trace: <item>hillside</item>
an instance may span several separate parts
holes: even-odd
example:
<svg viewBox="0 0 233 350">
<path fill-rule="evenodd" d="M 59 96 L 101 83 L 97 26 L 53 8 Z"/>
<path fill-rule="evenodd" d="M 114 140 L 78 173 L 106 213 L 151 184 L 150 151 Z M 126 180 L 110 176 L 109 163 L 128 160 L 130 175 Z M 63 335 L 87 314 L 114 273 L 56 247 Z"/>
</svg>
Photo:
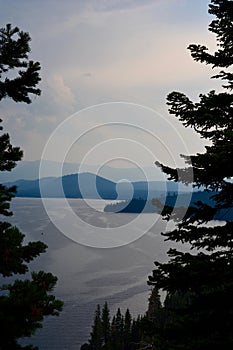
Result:
<svg viewBox="0 0 233 350">
<path fill-rule="evenodd" d="M 133 198 L 151 199 L 155 197 L 159 197 L 164 195 L 168 192 L 169 193 L 177 192 L 178 188 L 177 183 L 165 181 L 139 182 L 135 182 L 121 181 L 117 183 L 91 173 L 82 173 L 80 174 L 76 174 L 66 175 L 62 177 L 50 177 L 33 180 L 19 180 L 12 182 L 7 182 L 3 184 L 9 187 L 14 185 L 18 187 L 16 196 L 21 197 L 41 197 L 60 198 L 64 196 L 68 198 L 89 198 L 112 199 L 123 199 L 127 200 Z M 182 190 L 187 192 L 187 187 L 183 186 Z"/>
<path fill-rule="evenodd" d="M 5 183 L 6 186 L 9 187 L 14 185 L 17 186 L 17 190 L 16 197 L 39 197 L 60 198 L 65 196 L 67 198 L 97 198 L 99 197 L 105 199 L 117 199 L 116 187 L 115 183 L 103 178 L 90 173 L 84 173 L 82 174 L 73 174 L 64 176 L 60 178 L 52 177 L 48 178 L 44 178 L 40 180 L 21 180 L 13 182 Z"/>
</svg>

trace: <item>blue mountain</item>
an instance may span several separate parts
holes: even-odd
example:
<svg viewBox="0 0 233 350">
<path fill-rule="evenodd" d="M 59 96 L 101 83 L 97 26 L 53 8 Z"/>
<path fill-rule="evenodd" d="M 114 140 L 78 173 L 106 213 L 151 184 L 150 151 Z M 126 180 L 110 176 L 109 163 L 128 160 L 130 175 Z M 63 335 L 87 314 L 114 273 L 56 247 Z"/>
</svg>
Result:
<svg viewBox="0 0 233 350">
<path fill-rule="evenodd" d="M 157 198 L 165 195 L 168 193 L 176 193 L 178 190 L 178 184 L 170 181 L 133 182 L 121 181 L 117 183 L 103 177 L 87 172 L 88 173 L 72 174 L 59 177 L 49 177 L 33 180 L 19 180 L 12 182 L 6 182 L 3 184 L 9 187 L 13 185 L 17 187 L 17 192 L 16 196 L 21 197 L 40 197 L 61 198 L 63 197 L 70 198 L 116 199 L 127 200 L 134 198 L 148 199 Z M 187 192 L 188 189 L 183 186 L 182 190 Z"/>
<path fill-rule="evenodd" d="M 41 197 L 60 198 L 65 196 L 67 198 L 92 198 L 113 199 L 117 199 L 116 184 L 111 181 L 95 175 L 90 173 L 84 173 L 82 174 L 74 174 L 68 175 L 61 177 L 52 177 L 34 180 L 17 180 L 19 181 L 5 183 L 4 185 L 8 187 L 13 186 L 17 186 L 17 190 L 16 197 Z"/>
</svg>

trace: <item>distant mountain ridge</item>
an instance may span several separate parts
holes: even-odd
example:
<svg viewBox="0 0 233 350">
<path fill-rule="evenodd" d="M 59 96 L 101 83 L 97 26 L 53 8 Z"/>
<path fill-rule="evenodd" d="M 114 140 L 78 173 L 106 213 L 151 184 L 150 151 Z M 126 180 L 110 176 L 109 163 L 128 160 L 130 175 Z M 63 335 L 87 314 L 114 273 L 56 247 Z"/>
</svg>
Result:
<svg viewBox="0 0 233 350">
<path fill-rule="evenodd" d="M 60 178 L 58 177 L 51 177 L 47 178 L 32 180 L 19 180 L 14 182 L 4 183 L 8 187 L 13 186 L 17 186 L 17 190 L 16 197 L 33 197 L 40 198 L 41 196 L 51 198 L 60 198 L 65 196 L 67 198 L 83 198 L 83 191 L 85 194 L 85 198 L 98 198 L 98 193 L 101 198 L 106 199 L 113 199 L 117 198 L 116 188 L 116 184 L 106 179 L 102 178 L 90 173 L 86 173 L 82 174 L 73 174 L 64 176 Z M 81 182 L 83 189 L 79 187 L 79 182 Z M 96 183 L 96 191 L 94 186 Z M 97 195 L 95 194 L 97 189 Z"/>
<path fill-rule="evenodd" d="M 178 184 L 171 181 L 133 182 L 121 182 L 117 183 L 91 173 L 81 173 L 68 175 L 61 177 L 51 177 L 33 180 L 21 180 L 5 183 L 6 187 L 17 186 L 17 197 L 31 197 L 38 198 L 42 197 L 51 198 L 82 198 L 86 198 L 112 200 L 124 200 L 120 202 L 105 207 L 105 211 L 112 212 L 132 213 L 149 212 L 158 212 L 156 208 L 152 203 L 152 198 L 157 198 L 168 205 L 187 206 L 191 198 L 191 204 L 199 200 L 210 205 L 212 204 L 209 193 L 201 191 L 195 191 L 192 195 L 187 190 L 182 193 L 182 187 L 180 188 Z M 232 220 L 233 214 L 233 208 L 218 213 L 216 220 Z M 179 190 L 179 195 L 177 199 L 178 188 Z"/>
<path fill-rule="evenodd" d="M 73 174 L 60 177 L 51 177 L 33 180 L 21 180 L 5 183 L 6 187 L 17 186 L 17 192 L 16 196 L 21 197 L 42 197 L 59 198 L 63 197 L 72 198 L 86 198 L 119 199 L 144 198 L 152 198 L 164 195 L 168 192 L 174 193 L 180 188 L 178 184 L 170 181 L 162 182 L 164 181 L 142 182 L 122 182 L 116 183 L 107 179 L 91 173 L 83 173 L 79 174 Z M 185 186 L 182 186 L 183 189 L 185 193 Z"/>
<path fill-rule="evenodd" d="M 17 165 L 12 171 L 8 172 L 0 172 L 0 183 L 11 182 L 22 180 L 35 180 L 40 177 L 39 172 L 41 161 L 46 172 L 45 177 L 59 177 L 62 169 L 62 176 L 64 176 L 76 173 L 91 173 L 96 174 L 102 177 L 112 181 L 117 182 L 122 179 L 126 179 L 130 181 L 156 181 L 154 180 L 165 181 L 165 176 L 158 167 L 154 166 L 142 168 L 114 168 L 106 165 L 99 167 L 99 165 L 81 165 L 77 163 L 65 162 L 62 164 L 58 162 L 54 161 L 44 160 L 37 160 L 33 161 L 20 161 Z"/>
</svg>

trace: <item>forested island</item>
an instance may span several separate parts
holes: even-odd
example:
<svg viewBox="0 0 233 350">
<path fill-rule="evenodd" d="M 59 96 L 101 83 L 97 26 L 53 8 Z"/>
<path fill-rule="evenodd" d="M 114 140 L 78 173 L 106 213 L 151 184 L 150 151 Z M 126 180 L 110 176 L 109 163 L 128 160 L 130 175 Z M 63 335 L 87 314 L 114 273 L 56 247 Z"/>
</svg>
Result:
<svg viewBox="0 0 233 350">
<path fill-rule="evenodd" d="M 192 194 L 186 193 L 179 194 L 175 192 L 170 193 L 166 196 L 161 196 L 158 198 L 150 200 L 146 200 L 142 198 L 133 198 L 130 200 L 126 200 L 107 204 L 104 209 L 105 212 L 126 213 L 156 213 L 161 214 L 163 207 L 167 207 L 167 206 L 175 208 L 185 207 L 186 208 L 189 206 L 195 208 L 200 202 L 213 208 L 215 203 L 213 196 L 217 195 L 217 192 L 213 193 L 202 191 L 192 192 Z M 233 208 L 222 208 L 216 212 L 213 219 L 221 221 L 233 219 Z"/>
</svg>

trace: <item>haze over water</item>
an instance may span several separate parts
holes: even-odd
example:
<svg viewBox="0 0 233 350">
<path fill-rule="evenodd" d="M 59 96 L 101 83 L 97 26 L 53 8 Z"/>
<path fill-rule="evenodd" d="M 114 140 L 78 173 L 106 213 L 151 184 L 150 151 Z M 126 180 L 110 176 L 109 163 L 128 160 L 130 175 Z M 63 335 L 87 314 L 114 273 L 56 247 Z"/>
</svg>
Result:
<svg viewBox="0 0 233 350">
<path fill-rule="evenodd" d="M 165 223 L 159 219 L 152 231 L 146 233 L 143 237 L 132 243 L 118 248 L 104 249 L 87 247 L 72 241 L 59 232 L 49 219 L 43 207 L 41 199 L 15 198 L 12 203 L 13 217 L 9 220 L 18 226 L 26 236 L 26 241 L 41 240 L 48 245 L 47 252 L 30 264 L 30 270 L 37 270 L 41 269 L 54 273 L 58 278 L 58 283 L 55 292 L 56 296 L 64 301 L 64 309 L 59 317 L 49 317 L 43 324 L 43 329 L 38 331 L 31 341 L 42 350 L 61 349 L 79 349 L 80 345 L 88 340 L 96 304 L 108 301 L 112 313 L 119 307 L 124 311 L 128 306 L 134 316 L 145 313 L 150 289 L 147 285 L 147 276 L 152 272 L 154 260 L 165 261 L 169 243 L 164 243 L 160 233 L 165 227 Z M 109 217 L 107 213 L 97 211 L 95 212 L 85 204 L 84 199 L 70 200 L 71 206 L 83 208 L 82 215 L 88 220 L 94 220 L 95 215 L 104 222 L 103 218 Z M 131 220 L 134 214 L 114 214 L 121 225 L 122 220 Z M 106 201 L 98 201 L 98 207 L 103 209 Z M 60 199 L 54 199 L 58 208 Z M 157 214 L 144 214 L 148 216 Z"/>
</svg>

